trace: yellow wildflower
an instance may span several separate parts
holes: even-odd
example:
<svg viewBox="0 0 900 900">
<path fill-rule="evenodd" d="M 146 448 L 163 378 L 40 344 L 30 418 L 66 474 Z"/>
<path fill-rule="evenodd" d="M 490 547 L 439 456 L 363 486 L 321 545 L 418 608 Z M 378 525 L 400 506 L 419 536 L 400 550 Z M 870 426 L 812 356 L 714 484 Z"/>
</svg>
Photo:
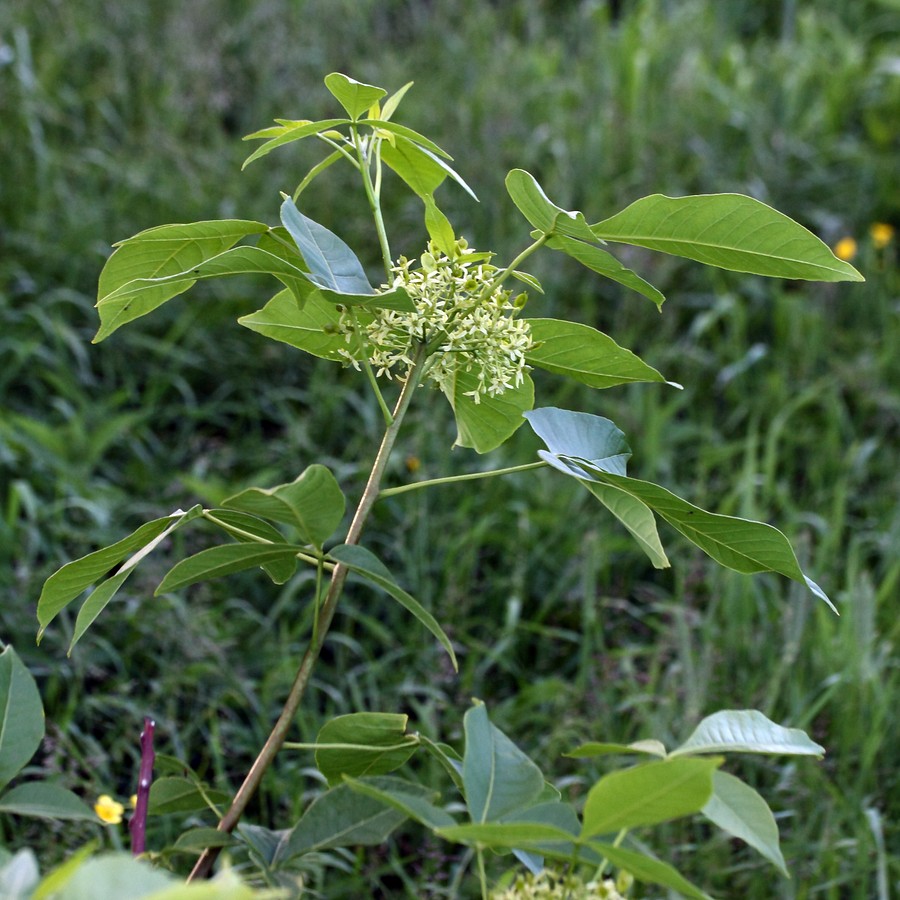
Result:
<svg viewBox="0 0 900 900">
<path fill-rule="evenodd" d="M 845 236 L 839 240 L 833 248 L 835 256 L 844 261 L 850 261 L 855 257 L 858 248 L 857 241 L 853 238 L 849 236 Z"/>
<path fill-rule="evenodd" d="M 132 809 L 135 809 L 137 805 L 137 794 L 132 794 L 129 799 L 129 803 Z"/>
<path fill-rule="evenodd" d="M 882 249 L 890 243 L 894 236 L 895 230 L 891 224 L 883 222 L 875 222 L 870 227 L 869 232 L 873 243 L 876 249 Z"/>
<path fill-rule="evenodd" d="M 101 795 L 94 805 L 94 810 L 96 814 L 105 824 L 114 825 L 121 823 L 123 818 L 124 810 L 124 806 L 116 801 L 110 795 Z"/>
</svg>

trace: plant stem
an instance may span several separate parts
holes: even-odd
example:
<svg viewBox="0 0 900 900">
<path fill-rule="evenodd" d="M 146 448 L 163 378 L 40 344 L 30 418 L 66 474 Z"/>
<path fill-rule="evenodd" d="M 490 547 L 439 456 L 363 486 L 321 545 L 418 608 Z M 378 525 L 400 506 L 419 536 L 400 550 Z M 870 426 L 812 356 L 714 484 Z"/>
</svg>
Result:
<svg viewBox="0 0 900 900">
<path fill-rule="evenodd" d="M 382 490 L 379 495 L 379 499 L 400 494 L 418 489 L 470 480 L 474 480 L 526 471 L 546 466 L 549 464 L 540 460 L 539 462 L 499 469 L 420 481 Z"/>
<path fill-rule="evenodd" d="M 316 619 L 313 635 L 301 661 L 282 711 L 265 744 L 245 777 L 228 810 L 219 823 L 218 830 L 229 833 L 235 828 L 264 776 L 284 743 L 328 633 L 348 572 L 345 566 L 339 564 L 334 567 L 328 589 Z M 369 514 L 378 496 L 380 484 L 405 414 L 421 377 L 420 366 L 423 348 L 419 347 L 394 409 L 391 425 L 386 428 L 370 474 L 345 539 L 345 544 L 357 544 Z M 209 876 L 220 848 L 208 847 L 202 854 L 188 878 L 188 882 Z"/>
<path fill-rule="evenodd" d="M 488 900 L 487 881 L 482 847 L 479 845 L 477 848 L 476 855 L 479 878 L 481 889 L 482 900 Z"/>
<path fill-rule="evenodd" d="M 372 182 L 368 158 L 362 146 L 355 123 L 351 128 L 354 145 L 357 149 L 364 188 L 375 223 L 381 249 L 387 279 L 390 281 L 391 276 L 392 258 L 379 201 Z"/>
<path fill-rule="evenodd" d="M 503 282 L 512 274 L 526 258 L 536 251 L 548 240 L 551 235 L 544 233 L 523 251 L 501 272 L 501 274 L 486 286 L 482 294 L 482 299 L 487 299 L 488 296 L 498 289 Z"/>
</svg>

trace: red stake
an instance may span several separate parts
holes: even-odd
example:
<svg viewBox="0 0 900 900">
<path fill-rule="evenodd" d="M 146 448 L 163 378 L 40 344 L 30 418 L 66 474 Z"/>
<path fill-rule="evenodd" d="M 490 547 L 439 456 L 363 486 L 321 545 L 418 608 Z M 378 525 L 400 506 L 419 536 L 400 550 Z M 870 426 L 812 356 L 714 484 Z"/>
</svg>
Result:
<svg viewBox="0 0 900 900">
<path fill-rule="evenodd" d="M 145 716 L 143 730 L 140 737 L 141 751 L 141 760 L 136 804 L 134 812 L 130 820 L 129 829 L 132 840 L 132 852 L 135 857 L 144 853 L 146 846 L 146 828 L 150 791 L 155 755 L 153 744 L 155 721 Z"/>
</svg>

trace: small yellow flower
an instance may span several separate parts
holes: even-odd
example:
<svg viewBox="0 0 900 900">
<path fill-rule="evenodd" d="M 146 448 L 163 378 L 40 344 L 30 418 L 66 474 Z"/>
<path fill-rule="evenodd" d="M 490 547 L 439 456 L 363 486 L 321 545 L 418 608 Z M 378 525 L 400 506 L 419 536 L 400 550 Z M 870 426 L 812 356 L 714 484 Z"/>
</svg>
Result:
<svg viewBox="0 0 900 900">
<path fill-rule="evenodd" d="M 137 794 L 132 794 L 129 799 L 129 803 L 132 809 L 135 809 L 137 805 Z"/>
<path fill-rule="evenodd" d="M 122 823 L 124 811 L 124 806 L 116 801 L 110 795 L 101 795 L 94 805 L 94 810 L 97 815 L 105 824 L 114 825 Z"/>
<path fill-rule="evenodd" d="M 850 261 L 855 257 L 858 248 L 857 241 L 853 238 L 849 236 L 845 236 L 838 241 L 834 248 L 834 254 L 840 259 L 846 261 Z"/>
<path fill-rule="evenodd" d="M 870 227 L 869 232 L 873 243 L 876 249 L 883 249 L 894 238 L 895 230 L 891 224 L 883 222 L 875 222 Z"/>
</svg>

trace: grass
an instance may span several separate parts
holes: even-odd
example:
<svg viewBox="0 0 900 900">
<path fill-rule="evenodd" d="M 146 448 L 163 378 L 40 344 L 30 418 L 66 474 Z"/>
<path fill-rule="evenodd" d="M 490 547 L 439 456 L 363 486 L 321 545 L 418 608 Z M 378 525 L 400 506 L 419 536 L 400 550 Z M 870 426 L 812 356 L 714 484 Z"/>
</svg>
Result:
<svg viewBox="0 0 900 900">
<path fill-rule="evenodd" d="M 291 149 L 236 174 L 246 149 L 237 138 L 279 115 L 317 117 L 330 112 L 320 78 L 333 68 L 392 88 L 416 80 L 405 104 L 409 123 L 447 148 L 483 204 L 445 188 L 447 211 L 473 243 L 515 253 L 527 236 L 501 185 L 513 165 L 532 170 L 555 201 L 600 218 L 642 194 L 740 190 L 772 203 L 833 242 L 847 233 L 858 238 L 865 286 L 825 287 L 764 283 L 640 253 L 628 260 L 670 295 L 663 314 L 547 255 L 538 272 L 549 289 L 545 308 L 601 327 L 687 389 L 642 386 L 597 394 L 540 380 L 541 401 L 608 415 L 624 429 L 634 449 L 633 470 L 715 510 L 766 519 L 784 529 L 843 614 L 838 620 L 792 584 L 717 571 L 669 532 L 672 571 L 656 573 L 585 493 L 546 474 L 393 498 L 379 507 L 368 540 L 409 590 L 444 619 L 461 653 L 461 675 L 452 678 L 429 636 L 385 598 L 355 586 L 296 729 L 299 740 L 312 741 L 324 717 L 361 708 L 408 712 L 423 732 L 459 744 L 462 713 L 473 695 L 487 700 L 497 721 L 576 797 L 600 771 L 558 756 L 584 739 L 684 738 L 700 716 L 721 707 L 757 707 L 780 722 L 808 729 L 829 750 L 825 762 L 734 764 L 772 800 L 793 880 L 783 881 L 748 852 L 693 825 L 640 836 L 716 895 L 755 898 L 887 898 L 900 879 L 897 623 L 898 364 L 896 243 L 878 251 L 866 234 L 872 221 L 900 222 L 896 150 L 900 81 L 889 69 L 900 26 L 889 3 L 758 4 L 742 13 L 732 4 L 634 2 L 615 19 L 606 4 L 472 4 L 461 17 L 454 3 L 228 2 L 66 5 L 40 0 L 0 11 L 0 222 L 0 586 L 0 632 L 23 656 L 41 683 L 51 735 L 33 773 L 55 774 L 84 794 L 131 794 L 141 717 L 158 717 L 162 745 L 220 787 L 233 788 L 285 692 L 306 634 L 305 582 L 299 578 L 273 593 L 249 576 L 150 601 L 149 576 L 117 601 L 68 659 L 64 651 L 73 620 L 66 618 L 35 648 L 33 608 L 41 580 L 62 562 L 120 536 L 143 520 L 197 500 L 211 503 L 249 483 L 278 483 L 318 459 L 355 485 L 379 426 L 377 409 L 355 394 L 349 374 L 269 346 L 232 323 L 261 299 L 253 281 L 202 290 L 93 348 L 95 278 L 112 241 L 154 224 L 231 215 L 272 219 L 279 189 L 291 190 L 308 158 Z M 384 854 L 334 854 L 322 861 L 332 895 L 415 896 L 401 865 L 419 866 L 433 896 L 445 896 L 460 859 L 455 850 L 402 836 Z M 525 435 L 487 462 L 451 449 L 452 421 L 423 403 L 390 477 L 408 479 L 405 455 L 421 460 L 420 478 L 533 459 L 536 442 Z M 286 754 L 252 814 L 255 821 L 288 824 L 320 788 L 309 757 Z M 337 178 L 312 192 L 308 202 L 357 249 L 378 258 L 372 236 Z M 46 828 L 6 820 L 0 823 L 3 844 L 40 846 L 47 865 L 89 835 L 71 826 Z M 416 203 L 402 199 L 387 210 L 395 245 L 416 253 L 422 232 Z M 180 821 L 167 821 L 150 837 L 156 846 L 176 836 Z"/>
</svg>

